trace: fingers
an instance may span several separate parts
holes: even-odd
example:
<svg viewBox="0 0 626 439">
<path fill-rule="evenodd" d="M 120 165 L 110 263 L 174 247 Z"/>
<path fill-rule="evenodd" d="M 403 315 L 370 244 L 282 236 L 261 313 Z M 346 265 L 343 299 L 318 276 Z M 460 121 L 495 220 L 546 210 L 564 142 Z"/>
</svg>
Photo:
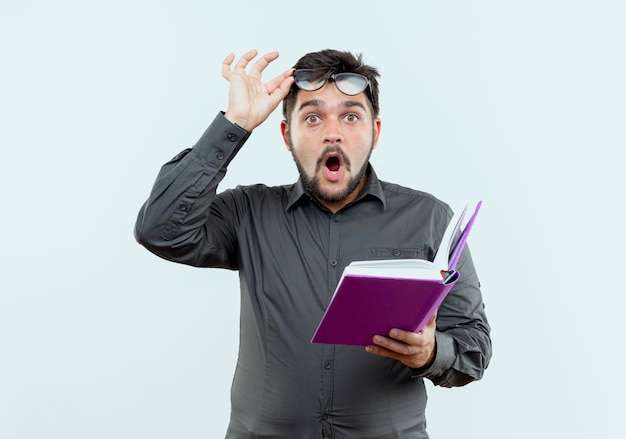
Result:
<svg viewBox="0 0 626 439">
<path fill-rule="evenodd" d="M 229 80 L 233 70 L 235 71 L 244 72 L 250 62 L 258 55 L 258 50 L 252 49 L 244 54 L 237 62 L 232 70 L 231 69 L 232 64 L 236 56 L 231 52 L 224 60 L 222 66 L 222 76 L 228 80 Z M 268 65 L 279 57 L 279 53 L 275 50 L 264 55 L 254 63 L 250 70 L 249 76 L 260 79 L 263 71 Z"/>
<path fill-rule="evenodd" d="M 289 69 L 282 74 L 278 76 L 270 81 L 266 83 L 266 88 L 270 94 L 277 93 L 282 96 L 281 99 L 288 93 L 290 88 L 294 81 L 292 73 L 293 69 Z"/>
<path fill-rule="evenodd" d="M 225 79 L 229 80 L 231 71 L 230 67 L 234 59 L 235 54 L 231 53 L 224 59 L 222 66 L 222 75 Z"/>
<path fill-rule="evenodd" d="M 373 342 L 378 346 L 399 355 L 410 355 L 415 353 L 427 344 L 421 334 L 405 331 L 393 330 L 389 333 L 390 337 L 375 336 Z"/>
<path fill-rule="evenodd" d="M 435 312 L 428 321 L 422 330 L 418 333 L 393 328 L 389 333 L 389 338 L 377 336 L 376 338 L 380 339 L 381 342 L 390 344 L 386 348 L 399 352 L 403 352 L 407 351 L 406 346 L 416 347 L 420 349 L 429 344 L 436 330 L 436 322 L 437 312 Z"/>
<path fill-rule="evenodd" d="M 390 331 L 389 337 L 375 336 L 373 339 L 373 345 L 366 346 L 366 351 L 369 353 L 390 358 L 397 360 L 410 367 L 418 368 L 430 363 L 433 360 L 435 352 L 435 345 L 434 334 L 415 333 L 394 329 Z"/>
<path fill-rule="evenodd" d="M 366 346 L 366 351 L 371 354 L 390 358 L 404 362 L 406 360 L 419 353 L 419 349 L 413 346 L 401 343 L 395 342 L 389 339 L 383 341 L 374 339 L 375 344 Z"/>
<path fill-rule="evenodd" d="M 250 70 L 250 76 L 260 78 L 263 71 L 268 65 L 279 57 L 278 52 L 274 51 L 266 54 L 257 61 L 254 64 Z M 247 61 L 246 64 L 247 66 Z"/>
<path fill-rule="evenodd" d="M 388 337 L 378 335 L 373 337 L 373 343 L 378 349 L 368 350 L 374 354 L 374 350 L 383 350 L 387 352 L 383 355 L 398 359 L 403 356 L 414 355 L 430 345 L 434 336 L 434 331 L 421 331 L 417 333 L 398 329 L 391 329 Z M 375 353 L 381 354 L 380 351 Z"/>
<path fill-rule="evenodd" d="M 252 49 L 244 54 L 239 60 L 235 66 L 235 70 L 244 71 L 250 61 L 256 57 L 258 53 L 256 50 Z M 231 66 L 235 58 L 234 53 L 230 53 L 224 60 L 222 66 L 222 76 L 228 80 L 232 73 Z"/>
</svg>

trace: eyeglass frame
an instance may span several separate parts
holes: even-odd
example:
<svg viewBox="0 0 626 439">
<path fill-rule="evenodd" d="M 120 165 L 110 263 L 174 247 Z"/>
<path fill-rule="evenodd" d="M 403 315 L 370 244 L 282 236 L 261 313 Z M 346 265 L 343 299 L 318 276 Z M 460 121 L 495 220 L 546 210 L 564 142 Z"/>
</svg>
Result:
<svg viewBox="0 0 626 439">
<path fill-rule="evenodd" d="M 344 94 L 348 96 L 355 96 L 366 91 L 369 87 L 369 93 L 365 93 L 371 101 L 370 95 L 372 91 L 371 87 L 371 83 L 368 77 L 357 73 L 350 72 L 346 72 L 334 73 L 328 76 L 324 75 L 321 77 L 323 80 L 318 88 L 310 89 L 303 88 L 298 84 L 298 80 L 296 74 L 299 72 L 315 72 L 318 70 L 312 69 L 294 69 L 292 75 L 294 78 L 294 83 L 298 89 L 303 91 L 312 92 L 319 90 L 325 86 L 329 79 L 334 83 L 337 90 Z M 341 76 L 352 76 L 364 79 L 365 81 L 365 85 L 362 90 L 356 93 L 352 94 L 347 93 L 342 90 L 337 84 L 336 78 Z"/>
</svg>

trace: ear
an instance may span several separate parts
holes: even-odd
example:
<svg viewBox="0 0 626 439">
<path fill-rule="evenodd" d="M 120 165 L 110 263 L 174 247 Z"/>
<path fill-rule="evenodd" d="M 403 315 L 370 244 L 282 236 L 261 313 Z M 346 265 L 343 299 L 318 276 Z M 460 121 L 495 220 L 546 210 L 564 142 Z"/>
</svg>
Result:
<svg viewBox="0 0 626 439">
<path fill-rule="evenodd" d="M 373 148 L 371 149 L 375 149 L 377 145 L 380 134 L 382 123 L 380 118 L 375 118 L 373 122 Z"/>
<path fill-rule="evenodd" d="M 290 134 L 289 125 L 287 121 L 286 120 L 282 120 L 280 125 L 281 133 L 283 140 L 288 151 L 292 151 L 291 145 Z"/>
</svg>

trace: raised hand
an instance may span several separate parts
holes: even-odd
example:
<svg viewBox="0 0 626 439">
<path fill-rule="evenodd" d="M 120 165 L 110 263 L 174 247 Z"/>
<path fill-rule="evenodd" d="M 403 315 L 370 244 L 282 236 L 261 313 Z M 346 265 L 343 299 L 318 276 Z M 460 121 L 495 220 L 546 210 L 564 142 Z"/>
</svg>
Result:
<svg viewBox="0 0 626 439">
<path fill-rule="evenodd" d="M 278 58 L 279 54 L 275 51 L 267 53 L 255 62 L 247 73 L 246 70 L 247 66 L 259 53 L 255 50 L 250 50 L 239 59 L 235 66 L 231 69 L 235 56 L 231 53 L 225 59 L 222 66 L 222 76 L 230 82 L 229 101 L 225 117 L 232 122 L 237 124 L 249 132 L 265 121 L 287 94 L 294 81 L 290 69 L 266 83 L 261 82 L 262 73 L 269 64 Z"/>
</svg>

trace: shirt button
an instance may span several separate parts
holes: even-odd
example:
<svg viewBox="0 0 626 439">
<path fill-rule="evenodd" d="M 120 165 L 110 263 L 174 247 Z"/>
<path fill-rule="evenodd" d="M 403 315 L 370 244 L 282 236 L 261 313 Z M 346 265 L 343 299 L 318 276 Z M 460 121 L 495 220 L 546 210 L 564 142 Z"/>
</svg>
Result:
<svg viewBox="0 0 626 439">
<path fill-rule="evenodd" d="M 393 255 L 397 257 L 400 256 L 401 252 L 400 250 L 396 249 L 394 249 L 392 253 L 393 253 Z"/>
<path fill-rule="evenodd" d="M 215 155 L 218 160 L 222 160 L 224 159 L 224 155 L 222 151 L 217 151 Z"/>
<path fill-rule="evenodd" d="M 324 368 L 327 370 L 329 370 L 332 366 L 332 362 L 330 361 L 326 361 L 324 364 Z"/>
<path fill-rule="evenodd" d="M 323 420 L 327 420 L 328 418 L 328 413 L 327 415 L 326 413 L 322 415 L 321 419 Z"/>
<path fill-rule="evenodd" d="M 330 265 L 334 267 L 337 266 L 338 263 L 337 260 L 331 260 L 330 263 Z"/>
<path fill-rule="evenodd" d="M 332 221 L 337 222 L 339 222 L 339 217 L 337 215 L 333 215 L 332 217 Z"/>
<path fill-rule="evenodd" d="M 187 211 L 187 205 L 183 202 L 181 202 L 178 207 L 179 209 L 180 210 L 184 212 L 185 211 Z"/>
<path fill-rule="evenodd" d="M 234 134 L 230 133 L 227 136 L 228 140 L 232 142 L 235 142 L 237 138 L 238 137 Z"/>
</svg>

